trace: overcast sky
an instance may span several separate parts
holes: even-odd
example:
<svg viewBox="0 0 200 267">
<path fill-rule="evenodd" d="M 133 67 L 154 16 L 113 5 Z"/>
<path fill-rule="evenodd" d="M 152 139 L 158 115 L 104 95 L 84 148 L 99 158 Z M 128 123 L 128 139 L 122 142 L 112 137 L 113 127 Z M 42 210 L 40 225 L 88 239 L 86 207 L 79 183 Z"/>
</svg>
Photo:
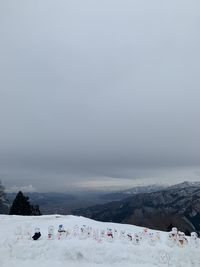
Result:
<svg viewBox="0 0 200 267">
<path fill-rule="evenodd" d="M 170 182 L 185 180 L 200 180 L 200 21 L 200 0 L 186 1 L 145 1 L 141 0 L 119 1 L 113 0 L 107 1 L 71 1 L 65 0 L 53 1 L 49 0 L 39 1 L 14 1 L 1 0 L 0 5 L 0 178 L 7 188 L 21 187 L 39 191 L 54 191 L 65 190 L 70 187 L 127 186 L 137 183 Z"/>
</svg>

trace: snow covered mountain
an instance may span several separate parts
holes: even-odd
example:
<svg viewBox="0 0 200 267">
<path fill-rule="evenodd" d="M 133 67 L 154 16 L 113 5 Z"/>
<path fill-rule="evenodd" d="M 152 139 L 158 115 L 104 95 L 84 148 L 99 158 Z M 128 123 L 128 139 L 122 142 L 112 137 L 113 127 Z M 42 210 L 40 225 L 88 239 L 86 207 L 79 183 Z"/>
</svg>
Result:
<svg viewBox="0 0 200 267">
<path fill-rule="evenodd" d="M 134 195 L 144 193 L 150 193 L 163 190 L 167 188 L 168 187 L 164 185 L 160 185 L 152 184 L 154 185 L 140 186 L 136 186 L 132 188 L 115 192 L 110 193 L 103 196 L 105 199 L 114 200 L 118 200 Z"/>
<path fill-rule="evenodd" d="M 108 221 L 120 223 L 127 223 L 135 225 L 144 226 L 155 229 L 164 230 L 168 230 L 174 225 L 178 226 L 182 231 L 187 232 L 196 231 L 200 234 L 200 188 L 199 183 L 181 183 L 183 184 L 176 185 L 157 192 L 135 194 L 121 200 L 108 203 L 102 205 L 98 205 L 84 209 L 75 210 L 74 215 L 81 215 L 93 219 L 103 221 Z"/>
<path fill-rule="evenodd" d="M 168 189 L 181 189 L 191 187 L 200 188 L 200 182 L 192 182 L 186 181 L 184 182 L 170 186 Z"/>
<path fill-rule="evenodd" d="M 193 187 L 200 188 L 200 182 L 192 182 L 187 181 L 173 185 L 160 184 L 160 185 L 155 184 L 143 186 L 136 186 L 132 188 L 115 192 L 110 193 L 103 196 L 105 199 L 109 199 L 110 201 L 119 200 L 135 195 L 145 193 L 151 193 L 165 190 L 178 189 L 180 189 L 179 190 L 184 188 Z"/>
<path fill-rule="evenodd" d="M 155 231 L 131 225 L 127 225 L 97 222 L 83 217 L 53 215 L 36 217 L 16 216 L 0 215 L 0 266 L 3 267 L 59 267 L 63 266 L 76 267 L 119 267 L 123 266 L 128 267 L 138 266 L 136 267 L 171 266 L 189 267 L 192 266 L 200 266 L 199 240 L 194 244 L 192 239 L 187 237 L 188 243 L 181 245 L 169 243 L 168 233 Z M 50 225 L 57 229 L 59 224 L 63 224 L 66 230 L 64 238 L 58 240 L 56 236 L 52 240 L 48 240 L 48 228 Z M 30 240 L 35 227 L 39 227 L 42 235 L 37 241 Z M 108 231 L 113 231 L 113 238 L 109 238 Z M 82 230 L 87 228 L 87 232 Z"/>
</svg>

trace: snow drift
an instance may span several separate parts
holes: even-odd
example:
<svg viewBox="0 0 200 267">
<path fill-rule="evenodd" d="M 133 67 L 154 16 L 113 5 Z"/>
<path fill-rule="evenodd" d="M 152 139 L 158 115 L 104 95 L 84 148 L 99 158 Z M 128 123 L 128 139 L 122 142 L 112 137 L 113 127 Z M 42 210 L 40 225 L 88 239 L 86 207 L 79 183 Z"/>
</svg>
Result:
<svg viewBox="0 0 200 267">
<path fill-rule="evenodd" d="M 32 266 L 46 267 L 64 266 L 75 267 L 79 266 L 86 267 L 93 267 L 97 266 L 112 267 L 153 266 L 188 266 L 200 266 L 200 258 L 198 246 L 193 246 L 188 237 L 189 243 L 183 247 L 175 246 L 169 246 L 168 241 L 168 233 L 153 231 L 130 225 L 97 222 L 83 217 L 54 215 L 33 217 L 27 216 L 14 216 L 0 215 L 0 267 L 34 267 Z M 60 224 L 63 224 L 67 232 L 66 238 L 59 240 L 56 238 L 52 240 L 48 240 L 48 228 L 51 224 L 56 230 Z M 128 235 L 134 237 L 146 231 L 154 236 L 154 242 L 144 238 L 137 243 L 134 238 L 128 238 Z M 28 238 L 32 235 L 35 227 L 39 227 L 42 235 L 40 239 L 35 241 Z M 80 229 L 84 226 L 91 230 L 91 233 L 86 236 L 80 234 Z M 109 239 L 102 234 L 111 229 L 114 231 L 114 238 Z"/>
</svg>

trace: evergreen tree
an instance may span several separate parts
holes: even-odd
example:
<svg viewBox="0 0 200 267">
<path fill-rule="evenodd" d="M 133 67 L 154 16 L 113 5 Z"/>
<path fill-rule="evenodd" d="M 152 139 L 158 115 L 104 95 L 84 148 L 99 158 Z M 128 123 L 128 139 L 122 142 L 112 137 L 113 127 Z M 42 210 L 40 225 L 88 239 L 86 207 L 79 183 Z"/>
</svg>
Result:
<svg viewBox="0 0 200 267">
<path fill-rule="evenodd" d="M 0 214 L 8 214 L 10 206 L 10 205 L 7 199 L 6 200 L 6 195 L 4 190 L 5 190 L 4 186 L 2 184 L 0 180 Z"/>
<path fill-rule="evenodd" d="M 5 189 L 0 180 L 0 199 L 1 199 L 5 198 L 5 194 L 4 189 Z"/>
<path fill-rule="evenodd" d="M 42 215 L 39 208 L 39 205 L 36 205 L 32 206 L 32 215 L 36 216 L 41 215 Z"/>
<path fill-rule="evenodd" d="M 29 201 L 29 197 L 22 195 L 24 194 L 20 191 L 19 191 L 15 198 L 11 207 L 10 210 L 9 214 L 12 215 L 41 215 L 41 213 L 39 209 L 39 206 L 32 206 Z"/>
</svg>

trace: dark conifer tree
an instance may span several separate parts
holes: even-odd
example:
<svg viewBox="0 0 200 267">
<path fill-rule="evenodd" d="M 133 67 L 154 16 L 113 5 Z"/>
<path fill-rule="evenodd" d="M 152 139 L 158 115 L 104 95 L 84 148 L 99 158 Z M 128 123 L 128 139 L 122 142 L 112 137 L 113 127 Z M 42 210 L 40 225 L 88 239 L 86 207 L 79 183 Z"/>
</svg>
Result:
<svg viewBox="0 0 200 267">
<path fill-rule="evenodd" d="M 5 190 L 4 186 L 1 184 L 1 180 L 0 182 L 0 214 L 8 214 L 10 206 L 9 202 L 6 198 L 6 195 L 4 190 Z"/>
<path fill-rule="evenodd" d="M 32 206 L 29 201 L 29 197 L 22 195 L 24 194 L 20 191 L 19 191 L 15 198 L 11 207 L 10 210 L 9 214 L 12 215 L 41 215 L 39 208 L 39 206 Z"/>
<path fill-rule="evenodd" d="M 39 205 L 35 205 L 33 206 L 32 207 L 32 215 L 37 216 L 42 215 L 39 208 Z"/>
</svg>

